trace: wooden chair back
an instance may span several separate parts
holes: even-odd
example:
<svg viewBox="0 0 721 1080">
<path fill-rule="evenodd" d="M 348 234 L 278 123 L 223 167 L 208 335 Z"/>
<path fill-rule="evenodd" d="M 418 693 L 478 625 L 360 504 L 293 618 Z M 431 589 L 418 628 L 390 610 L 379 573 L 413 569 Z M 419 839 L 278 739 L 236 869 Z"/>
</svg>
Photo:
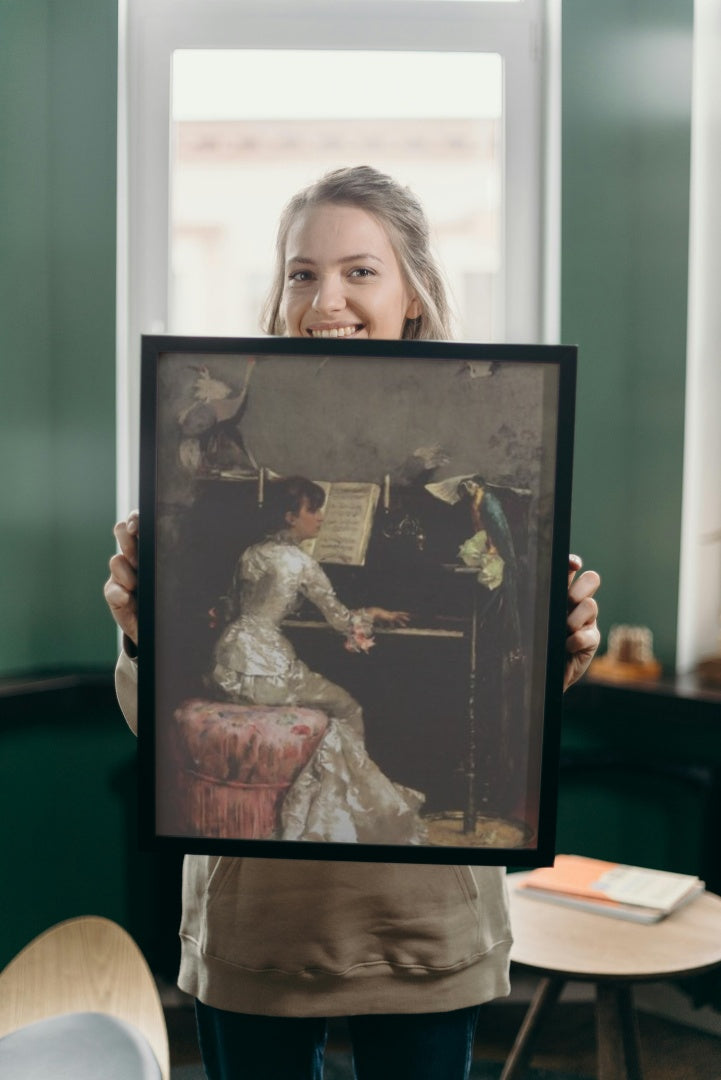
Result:
<svg viewBox="0 0 721 1080">
<path fill-rule="evenodd" d="M 170 1070 L 167 1030 L 162 1006 L 155 982 L 143 955 L 129 934 L 117 924 L 103 917 L 83 916 L 62 922 L 50 928 L 29 943 L 0 974 L 0 1037 L 36 1021 L 75 1012 L 97 1012 L 118 1018 L 132 1025 L 144 1035 L 156 1056 L 164 1080 L 169 1080 Z"/>
</svg>

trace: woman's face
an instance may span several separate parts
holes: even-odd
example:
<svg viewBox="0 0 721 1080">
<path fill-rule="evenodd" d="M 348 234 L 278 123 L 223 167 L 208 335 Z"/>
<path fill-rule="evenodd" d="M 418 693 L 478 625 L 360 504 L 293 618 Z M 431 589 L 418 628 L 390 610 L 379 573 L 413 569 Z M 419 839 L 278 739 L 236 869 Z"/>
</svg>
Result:
<svg viewBox="0 0 721 1080">
<path fill-rule="evenodd" d="M 421 307 L 404 280 L 396 255 L 385 229 L 375 217 L 359 207 L 327 203 L 311 208 L 298 217 L 288 232 L 286 248 L 285 281 L 281 310 L 288 336 L 399 339 L 406 320 L 420 315 Z"/>
<path fill-rule="evenodd" d="M 290 511 L 286 514 L 286 519 L 291 535 L 299 541 L 315 538 L 318 534 L 323 520 L 323 511 L 321 507 L 311 511 L 307 497 L 303 498 L 300 509 L 297 513 Z"/>
</svg>

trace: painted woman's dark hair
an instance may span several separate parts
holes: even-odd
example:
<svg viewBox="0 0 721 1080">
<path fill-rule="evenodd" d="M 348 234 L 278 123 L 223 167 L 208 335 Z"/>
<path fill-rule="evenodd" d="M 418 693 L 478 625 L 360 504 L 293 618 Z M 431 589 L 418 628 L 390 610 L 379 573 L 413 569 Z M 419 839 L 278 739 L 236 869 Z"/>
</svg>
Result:
<svg viewBox="0 0 721 1080">
<path fill-rule="evenodd" d="M 309 479 L 299 476 L 293 476 L 278 480 L 274 480 L 266 485 L 265 527 L 267 532 L 277 532 L 287 527 L 286 515 L 290 513 L 298 515 L 305 501 L 311 513 L 323 507 L 326 496 L 322 487 Z"/>
</svg>

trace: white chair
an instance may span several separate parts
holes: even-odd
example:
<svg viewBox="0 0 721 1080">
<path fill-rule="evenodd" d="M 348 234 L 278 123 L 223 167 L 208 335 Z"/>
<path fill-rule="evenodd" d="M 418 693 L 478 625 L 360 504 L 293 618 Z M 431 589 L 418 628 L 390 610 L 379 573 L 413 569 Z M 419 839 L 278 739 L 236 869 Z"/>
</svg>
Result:
<svg viewBox="0 0 721 1080">
<path fill-rule="evenodd" d="M 125 930 L 105 917 L 85 916 L 58 923 L 34 939 L 0 972 L 0 1076 L 23 1080 L 169 1080 L 170 1070 L 168 1041 L 164 1013 L 153 977 L 139 948 Z"/>
</svg>

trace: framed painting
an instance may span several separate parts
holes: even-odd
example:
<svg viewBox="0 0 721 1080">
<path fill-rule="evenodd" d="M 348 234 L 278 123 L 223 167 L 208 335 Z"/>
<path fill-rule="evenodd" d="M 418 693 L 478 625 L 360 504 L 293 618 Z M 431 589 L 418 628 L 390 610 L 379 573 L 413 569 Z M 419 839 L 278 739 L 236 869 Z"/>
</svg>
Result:
<svg viewBox="0 0 721 1080">
<path fill-rule="evenodd" d="M 553 859 L 565 633 L 576 352 L 573 347 L 452 344 L 431 342 L 145 337 L 142 356 L 139 707 L 142 844 L 205 853 L 372 861 L 544 865 Z"/>
</svg>

